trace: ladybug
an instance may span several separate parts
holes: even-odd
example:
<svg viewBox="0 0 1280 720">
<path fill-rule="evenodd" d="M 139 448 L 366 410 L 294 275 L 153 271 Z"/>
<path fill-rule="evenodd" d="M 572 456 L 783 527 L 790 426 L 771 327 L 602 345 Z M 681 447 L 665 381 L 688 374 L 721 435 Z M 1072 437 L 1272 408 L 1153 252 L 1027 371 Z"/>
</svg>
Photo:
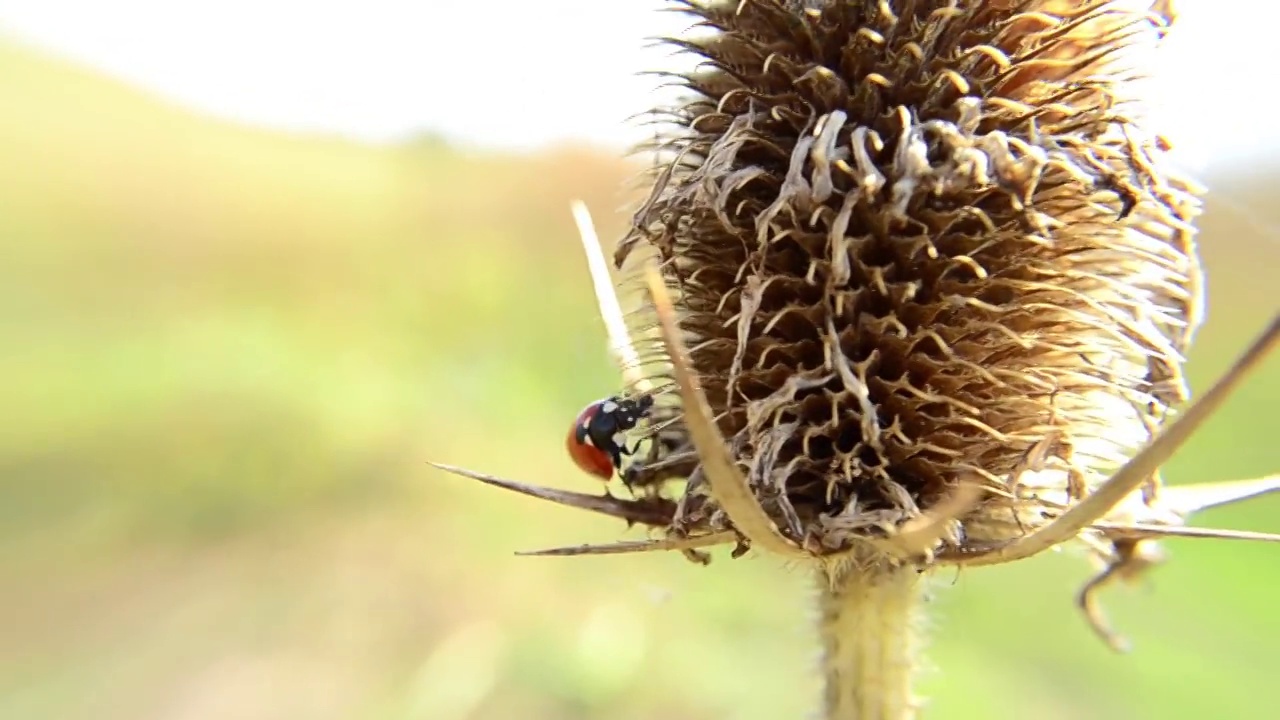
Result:
<svg viewBox="0 0 1280 720">
<path fill-rule="evenodd" d="M 638 422 L 647 415 L 653 405 L 653 397 L 645 395 L 631 400 L 615 396 L 593 402 L 580 412 L 566 438 L 566 447 L 570 456 L 579 468 L 607 482 L 611 479 L 615 471 L 621 469 L 622 457 L 632 455 L 637 448 L 628 449 L 625 444 L 625 433 L 635 427 Z"/>
</svg>

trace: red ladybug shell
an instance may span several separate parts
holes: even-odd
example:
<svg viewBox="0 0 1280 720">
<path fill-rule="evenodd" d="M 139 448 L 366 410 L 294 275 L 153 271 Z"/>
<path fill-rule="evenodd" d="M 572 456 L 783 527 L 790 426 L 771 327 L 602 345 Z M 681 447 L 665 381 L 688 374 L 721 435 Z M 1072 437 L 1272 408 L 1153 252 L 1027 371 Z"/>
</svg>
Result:
<svg viewBox="0 0 1280 720">
<path fill-rule="evenodd" d="M 608 454 L 586 441 L 579 441 L 577 437 L 578 430 L 586 425 L 600 408 L 600 403 L 592 403 L 581 412 L 568 433 L 566 440 L 566 448 L 574 463 L 582 470 L 607 482 L 613 477 L 614 467 Z"/>
</svg>

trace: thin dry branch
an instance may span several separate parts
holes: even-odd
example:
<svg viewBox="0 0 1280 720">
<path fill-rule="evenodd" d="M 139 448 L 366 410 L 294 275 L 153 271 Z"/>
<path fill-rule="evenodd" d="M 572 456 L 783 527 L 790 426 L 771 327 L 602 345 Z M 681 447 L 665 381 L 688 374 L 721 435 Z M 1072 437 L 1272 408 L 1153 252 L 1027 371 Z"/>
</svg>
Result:
<svg viewBox="0 0 1280 720">
<path fill-rule="evenodd" d="M 646 277 L 658 317 L 663 341 L 668 351 L 684 407 L 685 422 L 701 460 L 703 472 L 714 496 L 735 527 L 753 546 L 789 557 L 811 557 L 802 548 L 782 534 L 754 497 L 746 480 L 729 455 L 725 440 L 712 419 L 713 414 L 686 360 L 686 351 L 677 326 L 674 309 L 661 275 L 652 266 L 647 269 Z"/>
<path fill-rule="evenodd" d="M 1157 507 L 1178 517 L 1184 519 L 1195 513 L 1208 509 L 1247 500 L 1274 492 L 1280 492 L 1280 474 L 1272 474 L 1261 478 L 1233 481 L 1202 483 L 1161 487 Z"/>
<path fill-rule="evenodd" d="M 595 545 L 581 545 L 532 551 L 516 552 L 520 556 L 567 556 L 627 554 L 675 550 L 688 550 L 735 543 L 737 539 L 736 533 L 724 531 L 720 532 L 681 538 L 677 537 L 638 541 L 632 541 Z"/>
<path fill-rule="evenodd" d="M 968 565 L 985 565 L 1011 562 L 1030 557 L 1076 536 L 1084 529 L 1098 522 L 1131 493 L 1138 489 L 1222 404 L 1226 399 L 1261 362 L 1280 340 L 1280 316 L 1277 316 L 1223 377 L 1179 418 L 1170 425 L 1092 494 L 1034 533 L 985 552 L 963 554 L 955 558 L 956 562 Z"/>
<path fill-rule="evenodd" d="M 675 508 L 674 503 L 658 498 L 645 498 L 630 500 L 614 497 L 610 495 L 598 496 L 532 485 L 458 467 L 427 461 L 429 465 L 450 473 L 480 481 L 486 484 L 562 505 L 622 519 L 630 523 L 638 523 L 658 527 L 665 527 L 670 524 Z"/>
<path fill-rule="evenodd" d="M 583 201 L 574 199 L 570 205 L 587 260 L 600 315 L 606 327 L 611 355 L 621 371 L 625 383 L 639 392 L 648 392 L 653 386 L 640 371 L 641 360 L 631 340 L 601 245 L 588 209 Z"/>
</svg>

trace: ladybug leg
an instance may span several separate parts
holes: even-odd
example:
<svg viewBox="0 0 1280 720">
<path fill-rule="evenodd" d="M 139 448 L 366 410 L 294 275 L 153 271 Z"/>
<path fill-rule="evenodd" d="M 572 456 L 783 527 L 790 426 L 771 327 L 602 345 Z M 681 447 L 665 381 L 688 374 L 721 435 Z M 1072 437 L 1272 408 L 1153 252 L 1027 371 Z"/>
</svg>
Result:
<svg viewBox="0 0 1280 720">
<path fill-rule="evenodd" d="M 614 467 L 620 470 L 622 466 L 622 459 L 623 455 L 630 455 L 624 445 L 615 445 L 610 449 L 609 454 L 612 460 Z"/>
<path fill-rule="evenodd" d="M 633 470 L 636 466 L 634 464 L 625 470 L 621 467 L 620 460 L 623 455 L 630 457 L 634 457 L 639 450 L 640 446 L 643 441 L 637 441 L 633 447 L 627 449 L 625 442 L 618 447 L 618 452 L 615 458 L 617 461 L 618 474 L 624 485 L 634 496 L 634 489 L 631 484 L 635 476 L 628 470 Z"/>
<path fill-rule="evenodd" d="M 621 456 L 634 457 L 641 447 L 643 440 L 638 440 L 633 447 L 628 448 L 624 443 L 617 445 L 617 452 L 613 455 L 615 462 L 615 466 L 621 470 Z"/>
</svg>

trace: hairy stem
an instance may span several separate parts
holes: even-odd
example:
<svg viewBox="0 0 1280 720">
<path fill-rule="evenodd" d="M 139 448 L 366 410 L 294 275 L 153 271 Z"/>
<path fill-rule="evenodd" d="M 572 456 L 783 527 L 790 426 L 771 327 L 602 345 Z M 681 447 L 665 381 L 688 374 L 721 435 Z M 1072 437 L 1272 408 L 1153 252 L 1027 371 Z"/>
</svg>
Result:
<svg viewBox="0 0 1280 720">
<path fill-rule="evenodd" d="M 923 577 L 909 566 L 895 569 L 860 567 L 852 562 L 824 567 L 819 574 L 820 631 L 823 645 L 822 665 L 825 685 L 823 720 L 904 720 L 915 717 L 916 701 L 912 693 L 912 683 L 918 659 L 917 613 L 922 596 Z"/>
</svg>

